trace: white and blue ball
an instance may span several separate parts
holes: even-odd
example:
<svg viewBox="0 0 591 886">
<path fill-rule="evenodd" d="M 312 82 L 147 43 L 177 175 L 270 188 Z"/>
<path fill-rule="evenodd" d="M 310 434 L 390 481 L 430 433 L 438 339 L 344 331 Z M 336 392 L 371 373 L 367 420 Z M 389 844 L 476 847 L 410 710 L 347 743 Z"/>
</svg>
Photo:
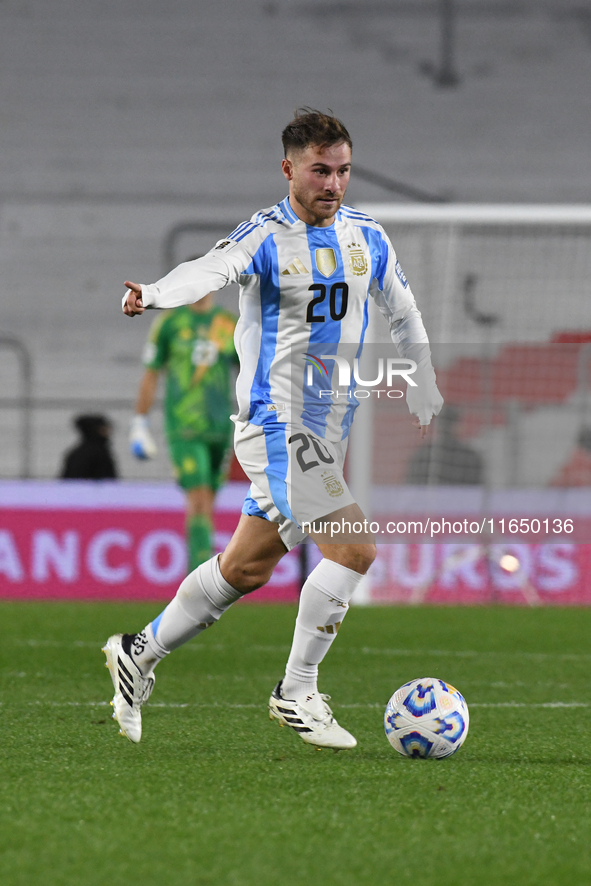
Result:
<svg viewBox="0 0 591 886">
<path fill-rule="evenodd" d="M 453 686 L 439 679 L 421 678 L 405 684 L 392 695 L 385 710 L 384 721 L 386 734 L 392 747 L 404 756 L 423 758 L 443 758 L 454 754 L 465 741 L 469 726 L 469 714 L 467 705 L 463 697 Z"/>
</svg>

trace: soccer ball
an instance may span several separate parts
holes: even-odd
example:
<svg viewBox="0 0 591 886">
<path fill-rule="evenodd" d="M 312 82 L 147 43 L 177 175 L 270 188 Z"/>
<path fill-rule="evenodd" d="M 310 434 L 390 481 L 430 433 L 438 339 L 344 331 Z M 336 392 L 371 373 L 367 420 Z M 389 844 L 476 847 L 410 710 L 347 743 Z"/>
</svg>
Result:
<svg viewBox="0 0 591 886">
<path fill-rule="evenodd" d="M 439 679 L 421 678 L 405 684 L 394 693 L 387 704 L 384 717 L 385 732 L 392 747 L 403 756 L 425 758 L 443 758 L 454 754 L 464 742 L 469 729 L 469 711 L 463 696 L 452 686 Z"/>
</svg>

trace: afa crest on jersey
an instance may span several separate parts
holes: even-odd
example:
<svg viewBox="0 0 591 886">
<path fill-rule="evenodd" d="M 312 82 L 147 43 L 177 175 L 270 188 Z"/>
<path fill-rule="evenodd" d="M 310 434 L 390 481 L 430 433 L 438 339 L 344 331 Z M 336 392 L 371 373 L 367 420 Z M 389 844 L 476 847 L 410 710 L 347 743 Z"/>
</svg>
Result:
<svg viewBox="0 0 591 886">
<path fill-rule="evenodd" d="M 362 276 L 366 274 L 368 269 L 368 265 L 367 258 L 363 249 L 358 243 L 353 243 L 348 246 L 349 264 L 352 273 L 357 276 Z"/>
</svg>

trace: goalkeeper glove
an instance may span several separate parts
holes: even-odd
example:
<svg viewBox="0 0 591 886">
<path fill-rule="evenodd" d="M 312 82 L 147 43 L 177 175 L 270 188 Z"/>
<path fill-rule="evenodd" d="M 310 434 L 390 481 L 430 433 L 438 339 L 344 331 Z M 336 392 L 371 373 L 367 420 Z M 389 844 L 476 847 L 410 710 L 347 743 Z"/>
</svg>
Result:
<svg viewBox="0 0 591 886">
<path fill-rule="evenodd" d="M 130 428 L 129 441 L 131 453 L 137 458 L 143 460 L 155 458 L 158 452 L 157 447 L 148 425 L 148 416 L 137 414 L 132 417 Z"/>
</svg>

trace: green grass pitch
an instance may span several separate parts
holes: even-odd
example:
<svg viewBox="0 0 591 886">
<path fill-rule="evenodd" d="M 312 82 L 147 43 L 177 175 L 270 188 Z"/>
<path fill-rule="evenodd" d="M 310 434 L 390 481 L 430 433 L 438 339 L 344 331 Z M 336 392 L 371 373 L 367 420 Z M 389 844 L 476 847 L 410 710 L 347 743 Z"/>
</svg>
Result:
<svg viewBox="0 0 591 886">
<path fill-rule="evenodd" d="M 321 671 L 321 690 L 331 693 L 335 715 L 359 739 L 352 752 L 317 751 L 267 717 L 266 701 L 286 662 L 295 613 L 292 607 L 236 606 L 219 625 L 175 653 L 159 667 L 152 703 L 145 709 L 143 742 L 136 746 L 119 736 L 108 702 L 113 692 L 100 647 L 112 631 L 140 629 L 160 608 L 151 604 L 1 604 L 0 883 L 6 886 L 241 886 L 361 886 L 392 882 L 398 886 L 587 886 L 591 881 L 591 645 L 591 611 L 571 609 L 352 608 Z M 460 753 L 443 761 L 408 760 L 395 754 L 383 731 L 383 710 L 390 695 L 403 681 L 422 676 L 441 677 L 461 689 L 471 709 L 470 733 Z"/>
</svg>

